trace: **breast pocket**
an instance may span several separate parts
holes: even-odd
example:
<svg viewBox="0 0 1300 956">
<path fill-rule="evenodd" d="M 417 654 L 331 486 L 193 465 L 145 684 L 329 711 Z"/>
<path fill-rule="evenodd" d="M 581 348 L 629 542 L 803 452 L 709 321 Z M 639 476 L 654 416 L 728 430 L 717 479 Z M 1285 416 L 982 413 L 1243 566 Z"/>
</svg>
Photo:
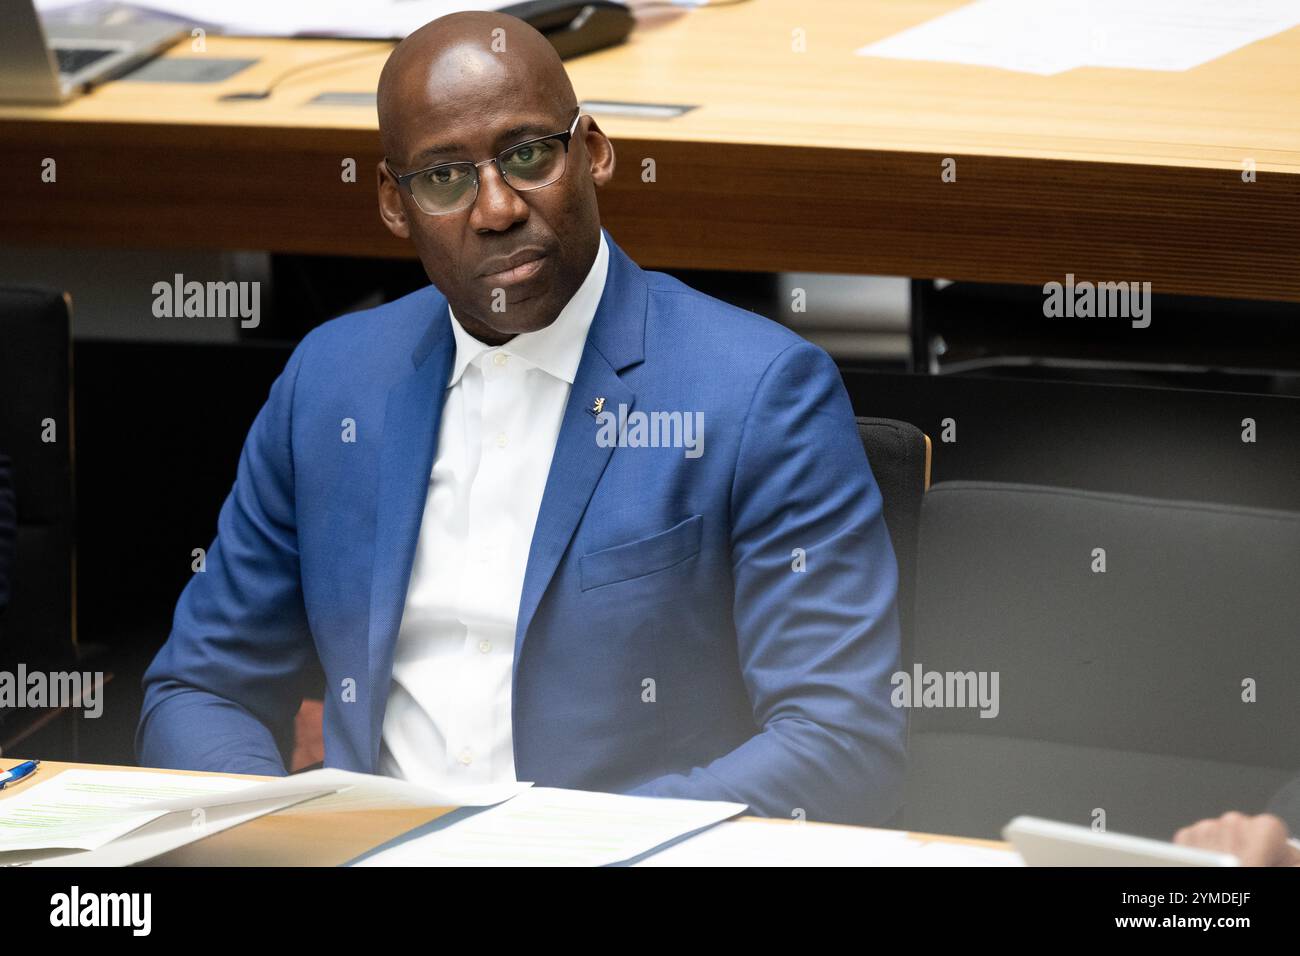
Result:
<svg viewBox="0 0 1300 956">
<path fill-rule="evenodd" d="M 668 568 L 685 561 L 699 552 L 701 546 L 703 517 L 695 514 L 671 528 L 648 537 L 583 555 L 580 559 L 581 590 L 586 591 L 595 588 L 648 575 Z"/>
</svg>

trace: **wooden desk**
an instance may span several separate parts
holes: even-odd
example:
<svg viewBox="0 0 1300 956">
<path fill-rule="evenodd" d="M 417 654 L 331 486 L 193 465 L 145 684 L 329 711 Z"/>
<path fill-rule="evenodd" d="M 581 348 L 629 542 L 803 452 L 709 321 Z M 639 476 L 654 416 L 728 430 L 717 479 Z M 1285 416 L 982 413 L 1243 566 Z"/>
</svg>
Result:
<svg viewBox="0 0 1300 956">
<path fill-rule="evenodd" d="M 848 272 L 1036 283 L 1064 278 L 1151 281 L 1155 291 L 1300 300 L 1300 28 L 1183 73 L 1083 68 L 1050 78 L 967 66 L 856 57 L 854 49 L 954 8 L 961 0 L 755 0 L 738 6 L 699 11 L 636 34 L 630 44 L 572 61 L 568 67 L 580 98 L 698 104 L 699 108 L 673 121 L 598 117 L 619 151 L 618 173 L 601 198 L 602 219 L 632 256 L 645 266 Z M 381 228 L 376 209 L 373 167 L 380 154 L 373 107 L 307 106 L 320 91 L 373 91 L 387 45 L 369 44 L 372 55 L 294 76 L 265 101 L 216 102 L 224 93 L 260 89 L 287 68 L 367 46 L 330 41 L 276 41 L 210 38 L 204 56 L 262 58 L 254 67 L 216 86 L 116 83 L 58 109 L 0 106 L 0 242 L 249 248 L 310 253 L 412 255 Z M 57 185 L 39 182 L 43 157 L 59 160 Z M 341 182 L 341 162 L 349 156 L 358 162 L 358 183 Z M 957 182 L 940 181 L 943 158 L 957 159 Z M 657 183 L 640 182 L 642 159 L 656 160 Z M 1243 183 L 1240 169 L 1247 158 L 1256 162 L 1257 182 Z M 806 53 L 791 49 L 794 30 L 805 30 Z"/>
<path fill-rule="evenodd" d="M 451 808 L 432 809 L 372 810 L 333 813 L 318 811 L 308 812 L 291 807 L 216 834 L 154 859 L 149 865 L 190 866 L 338 866 L 372 848 L 449 812 Z M 71 768 L 136 771 L 143 768 L 44 761 L 38 772 L 0 792 L 0 800 Z M 1006 845 L 992 841 L 924 834 L 911 834 L 918 839 L 1000 848 Z M 30 758 L 6 757 L 6 767 Z M 274 779 L 249 775 L 219 774 L 250 779 Z M 790 821 L 770 820 L 773 825 L 793 825 Z M 189 774 L 185 771 L 161 770 L 152 772 Z M 803 825 L 818 826 L 830 825 L 810 823 Z"/>
</svg>

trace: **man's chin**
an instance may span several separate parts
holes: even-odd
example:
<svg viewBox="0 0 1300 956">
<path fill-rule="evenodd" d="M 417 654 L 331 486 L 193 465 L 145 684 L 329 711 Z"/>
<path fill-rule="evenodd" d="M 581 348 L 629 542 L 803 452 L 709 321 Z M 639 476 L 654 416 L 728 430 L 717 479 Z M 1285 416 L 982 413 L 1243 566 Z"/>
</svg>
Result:
<svg viewBox="0 0 1300 956">
<path fill-rule="evenodd" d="M 511 324 L 515 327 L 505 331 L 505 334 L 522 334 L 538 331 L 551 325 L 559 315 L 560 307 L 551 308 L 547 302 L 547 297 L 541 292 L 507 302 L 507 312 L 515 312 L 516 322 Z M 517 311 L 522 307 L 527 311 L 522 315 Z"/>
<path fill-rule="evenodd" d="M 479 337 L 487 341 L 486 333 L 509 337 L 541 330 L 552 324 L 558 316 L 562 306 L 549 301 L 547 293 L 543 290 L 536 293 L 522 295 L 518 298 L 511 298 L 504 303 L 504 311 L 494 312 L 474 323 L 478 328 L 466 326 L 472 334 L 479 333 Z"/>
</svg>

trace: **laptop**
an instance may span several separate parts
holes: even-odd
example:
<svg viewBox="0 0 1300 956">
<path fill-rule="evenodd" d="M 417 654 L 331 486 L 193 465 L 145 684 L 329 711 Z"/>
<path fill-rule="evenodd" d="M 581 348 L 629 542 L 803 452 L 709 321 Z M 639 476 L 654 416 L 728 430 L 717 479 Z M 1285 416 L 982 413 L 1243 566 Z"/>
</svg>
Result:
<svg viewBox="0 0 1300 956">
<path fill-rule="evenodd" d="M 144 17 L 110 6 L 90 21 L 57 15 L 43 23 L 33 0 L 0 0 L 0 101 L 58 104 L 77 96 L 94 85 L 115 78 L 166 49 L 189 32 L 184 25 L 174 20 Z"/>
<path fill-rule="evenodd" d="M 1112 867 L 1218 867 L 1239 865 L 1237 858 L 1232 855 L 1135 836 L 1094 831 L 1090 828 L 1020 815 L 1003 829 L 1003 834 L 1029 866 Z"/>
</svg>

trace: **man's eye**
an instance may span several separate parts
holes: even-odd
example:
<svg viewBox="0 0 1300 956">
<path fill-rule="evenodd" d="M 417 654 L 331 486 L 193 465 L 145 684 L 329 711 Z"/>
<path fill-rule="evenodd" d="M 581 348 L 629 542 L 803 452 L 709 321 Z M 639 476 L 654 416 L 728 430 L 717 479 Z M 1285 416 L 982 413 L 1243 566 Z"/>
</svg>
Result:
<svg viewBox="0 0 1300 956">
<path fill-rule="evenodd" d="M 441 167 L 428 171 L 425 175 L 425 179 L 430 185 L 443 186 L 452 185 L 460 181 L 466 175 L 465 170 L 457 167 Z"/>
<path fill-rule="evenodd" d="M 550 146 L 546 143 L 535 143 L 521 146 L 511 152 L 506 158 L 506 162 L 514 166 L 529 166 L 544 162 L 550 151 Z"/>
</svg>

